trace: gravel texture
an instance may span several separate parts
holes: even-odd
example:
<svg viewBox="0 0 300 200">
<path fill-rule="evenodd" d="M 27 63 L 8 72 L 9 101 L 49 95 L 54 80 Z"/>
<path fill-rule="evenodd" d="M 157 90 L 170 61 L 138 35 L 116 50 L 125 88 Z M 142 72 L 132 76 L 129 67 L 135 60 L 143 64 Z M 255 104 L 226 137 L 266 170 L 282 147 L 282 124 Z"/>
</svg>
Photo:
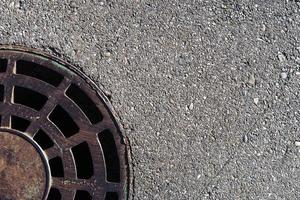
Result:
<svg viewBox="0 0 300 200">
<path fill-rule="evenodd" d="M 31 0 L 11 1 L 0 0 L 0 44 L 19 44 L 44 50 L 63 58 L 76 65 L 103 88 L 111 98 L 112 104 L 119 115 L 131 142 L 135 182 L 134 199 L 286 199 L 299 199 L 300 195 L 300 147 L 296 144 L 300 139 L 300 114 L 299 110 L 300 68 L 300 0 L 165 0 L 161 1 L 147 0 L 128 0 L 124 1 L 108 0 L 77 0 L 71 1 L 51 0 L 35 1 Z"/>
</svg>

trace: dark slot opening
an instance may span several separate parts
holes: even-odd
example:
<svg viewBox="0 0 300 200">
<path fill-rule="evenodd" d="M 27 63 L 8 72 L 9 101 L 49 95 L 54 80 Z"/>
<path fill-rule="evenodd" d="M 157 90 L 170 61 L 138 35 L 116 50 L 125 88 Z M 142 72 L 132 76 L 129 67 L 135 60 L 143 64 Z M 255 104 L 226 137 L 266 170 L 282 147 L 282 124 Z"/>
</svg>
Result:
<svg viewBox="0 0 300 200">
<path fill-rule="evenodd" d="M 77 86 L 73 84 L 68 88 L 67 92 L 66 90 L 66 95 L 71 99 L 78 105 L 88 118 L 92 124 L 94 124 L 102 120 L 103 118 L 103 117 L 99 110 L 93 101 Z"/>
<path fill-rule="evenodd" d="M 105 200 L 118 200 L 118 193 L 114 192 L 107 192 L 105 198 Z"/>
<path fill-rule="evenodd" d="M 54 145 L 54 143 L 51 139 L 43 130 L 39 130 L 35 135 L 33 139 L 36 141 L 43 150 L 50 148 Z"/>
<path fill-rule="evenodd" d="M 51 188 L 48 196 L 47 200 L 61 200 L 62 198 L 61 194 L 59 190 L 55 188 Z"/>
<path fill-rule="evenodd" d="M 52 178 L 53 177 L 64 177 L 64 172 L 63 163 L 60 157 L 56 157 L 49 160 L 49 164 L 51 171 Z"/>
<path fill-rule="evenodd" d="M 73 200 L 92 200 L 92 197 L 89 193 L 89 192 L 81 190 L 77 190 L 76 192 L 75 199 Z"/>
<path fill-rule="evenodd" d="M 6 71 L 7 67 L 7 60 L 5 59 L 0 59 L 0 73 L 2 73 Z"/>
<path fill-rule="evenodd" d="M 112 134 L 109 130 L 104 130 L 104 131 L 98 134 L 99 140 L 100 141 L 103 152 L 105 159 L 106 168 L 107 176 L 107 181 L 112 182 L 120 182 L 120 164 L 116 146 L 113 135 Z"/>
<path fill-rule="evenodd" d="M 79 128 L 77 125 L 70 116 L 62 107 L 58 105 L 55 108 L 50 115 L 49 118 L 60 130 L 64 135 L 67 138 L 78 133 L 79 129 Z"/>
<path fill-rule="evenodd" d="M 84 142 L 72 148 L 72 150 L 76 166 L 77 172 L 77 177 L 81 179 L 88 179 L 93 176 L 94 173 L 93 164 L 91 153 L 88 145 L 87 142 Z"/>
<path fill-rule="evenodd" d="M 47 97 L 37 92 L 27 88 L 16 86 L 15 85 L 14 92 L 14 103 L 25 105 L 25 106 L 30 107 L 38 111 L 43 107 L 48 99 Z"/>
<path fill-rule="evenodd" d="M 23 118 L 15 116 L 11 116 L 11 128 L 14 129 L 18 130 L 23 132 L 26 131 L 26 130 L 30 124 L 30 121 L 27 120 Z"/>
<path fill-rule="evenodd" d="M 0 85 L 0 101 L 3 102 L 4 98 L 4 86 L 2 85 Z"/>
<path fill-rule="evenodd" d="M 60 74 L 50 69 L 43 67 L 42 66 L 35 63 L 23 60 L 19 60 L 18 62 L 17 60 L 16 72 L 17 74 L 21 74 L 39 79 L 52 85 L 57 87 L 62 81 L 64 77 Z"/>
</svg>

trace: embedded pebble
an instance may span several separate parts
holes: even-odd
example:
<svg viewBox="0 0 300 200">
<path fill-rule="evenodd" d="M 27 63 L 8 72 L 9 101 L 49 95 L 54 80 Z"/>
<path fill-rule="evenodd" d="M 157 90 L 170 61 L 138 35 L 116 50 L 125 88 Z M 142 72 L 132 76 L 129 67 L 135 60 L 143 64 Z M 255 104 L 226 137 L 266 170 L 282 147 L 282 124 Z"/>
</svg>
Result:
<svg viewBox="0 0 300 200">
<path fill-rule="evenodd" d="M 248 141 L 248 136 L 246 135 L 244 135 L 243 140 L 244 143 L 247 143 Z"/>
<path fill-rule="evenodd" d="M 286 72 L 282 72 L 281 74 L 281 78 L 284 79 L 286 79 L 288 75 L 287 74 Z"/>
<path fill-rule="evenodd" d="M 189 110 L 193 110 L 194 106 L 194 104 L 192 103 L 188 106 Z"/>
<path fill-rule="evenodd" d="M 280 62 L 282 62 L 286 61 L 286 58 L 284 54 L 280 52 L 278 54 L 278 58 Z"/>
<path fill-rule="evenodd" d="M 111 55 L 111 54 L 108 50 L 106 53 L 105 51 L 103 55 L 106 57 L 110 57 Z"/>
<path fill-rule="evenodd" d="M 300 147 L 300 141 L 295 141 L 295 145 L 298 147 Z"/>
<path fill-rule="evenodd" d="M 253 100 L 255 104 L 258 104 L 259 100 L 259 98 L 254 98 Z"/>
<path fill-rule="evenodd" d="M 256 81 L 254 76 L 253 73 L 250 77 L 248 82 L 250 83 L 248 84 L 255 85 Z"/>
</svg>

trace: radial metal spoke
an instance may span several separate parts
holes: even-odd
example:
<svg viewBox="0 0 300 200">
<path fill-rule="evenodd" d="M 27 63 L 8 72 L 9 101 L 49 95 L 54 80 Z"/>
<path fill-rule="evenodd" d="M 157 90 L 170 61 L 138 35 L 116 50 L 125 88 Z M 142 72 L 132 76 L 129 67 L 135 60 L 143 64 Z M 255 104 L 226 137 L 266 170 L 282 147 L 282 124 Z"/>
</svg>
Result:
<svg viewBox="0 0 300 200">
<path fill-rule="evenodd" d="M 45 150 L 44 151 L 44 152 L 46 155 L 48 159 L 49 160 L 58 156 L 61 157 L 62 155 L 62 151 L 56 146 L 58 145 L 54 145 L 54 146 L 49 148 Z"/>
<path fill-rule="evenodd" d="M 14 59 L 8 59 L 8 61 L 5 75 L 6 76 L 1 79 L 1 82 L 4 86 L 4 103 L 7 103 L 5 104 L 10 105 L 13 101 L 13 90 L 14 84 L 11 78 L 13 75 L 15 68 L 16 64 L 16 60 Z"/>
<path fill-rule="evenodd" d="M 62 196 L 62 200 L 73 200 L 75 195 L 75 192 L 77 191 L 70 189 L 71 190 L 65 189 L 60 189 L 61 194 Z"/>
<path fill-rule="evenodd" d="M 4 86 L 4 103 L 7 103 L 5 104 L 10 105 L 13 101 L 13 85 L 12 85 L 8 83 L 7 82 Z"/>
<path fill-rule="evenodd" d="M 15 73 L 15 71 L 17 59 L 13 58 L 9 58 L 11 59 L 8 59 L 6 71 L 7 74 L 10 75 Z"/>
<path fill-rule="evenodd" d="M 9 114 L 2 111 L 0 107 L 1 121 L 1 127 L 10 128 L 11 126 L 11 118 L 10 120 L 11 116 Z"/>
</svg>

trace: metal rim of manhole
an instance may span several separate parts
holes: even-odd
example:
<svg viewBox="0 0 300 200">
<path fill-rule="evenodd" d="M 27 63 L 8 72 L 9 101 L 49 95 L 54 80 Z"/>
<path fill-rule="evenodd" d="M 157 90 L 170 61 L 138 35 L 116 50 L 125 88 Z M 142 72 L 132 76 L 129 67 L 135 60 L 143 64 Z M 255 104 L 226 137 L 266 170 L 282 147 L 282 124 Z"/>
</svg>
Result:
<svg viewBox="0 0 300 200">
<path fill-rule="evenodd" d="M 91 80 L 73 66 L 57 58 L 39 51 L 16 46 L 0 46 L 0 146 L 0 199 L 22 200 L 82 200 L 97 199 L 113 200 L 129 198 L 130 182 L 130 172 L 127 141 L 123 135 L 123 131 L 109 102 L 105 96 Z"/>
</svg>

